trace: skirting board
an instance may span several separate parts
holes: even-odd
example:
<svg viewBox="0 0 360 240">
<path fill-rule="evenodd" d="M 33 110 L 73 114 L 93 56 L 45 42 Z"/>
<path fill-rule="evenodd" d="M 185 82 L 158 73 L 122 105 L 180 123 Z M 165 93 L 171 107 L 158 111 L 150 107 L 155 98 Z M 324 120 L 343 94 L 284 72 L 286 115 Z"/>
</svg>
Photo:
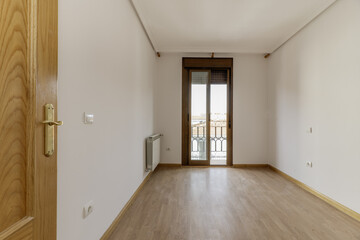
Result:
<svg viewBox="0 0 360 240">
<path fill-rule="evenodd" d="M 301 188 L 315 196 L 344 213 L 358 221 L 360 221 L 360 214 L 356 212 L 341 204 L 327 196 L 319 192 L 305 184 L 288 175 L 280 170 L 270 165 L 268 165 L 270 169 L 292 182 Z"/>
<path fill-rule="evenodd" d="M 203 166 L 189 165 L 183 166 L 182 164 L 172 163 L 159 163 L 158 167 L 182 167 L 187 168 L 187 167 L 191 168 L 196 167 L 202 168 L 217 167 L 225 167 L 242 168 L 262 168 L 269 167 L 269 165 L 267 164 L 233 164 L 233 166 L 219 165 Z"/>
<path fill-rule="evenodd" d="M 134 201 L 136 197 L 141 190 L 145 184 L 149 179 L 153 172 L 150 172 L 143 181 L 134 193 L 114 220 L 110 226 L 107 230 L 103 235 L 100 240 L 108 240 L 111 235 L 120 221 L 124 214 L 132 204 Z"/>
<path fill-rule="evenodd" d="M 187 165 L 183 166 L 182 164 L 170 163 L 159 163 L 158 167 L 168 167 L 185 168 L 208 168 L 212 167 L 210 168 L 219 167 L 223 167 L 223 168 L 229 167 L 231 166 L 221 165 L 214 165 L 208 166 L 204 165 L 204 166 L 191 165 Z"/>
<path fill-rule="evenodd" d="M 266 168 L 270 166 L 267 164 L 233 164 L 233 167 L 236 168 Z"/>
<path fill-rule="evenodd" d="M 173 163 L 159 163 L 158 166 L 161 167 L 181 167 L 182 165 L 181 164 Z"/>
<path fill-rule="evenodd" d="M 186 166 L 182 166 L 182 168 L 229 168 L 233 166 L 221 165 L 209 165 L 211 166 L 203 165 L 184 165 Z"/>
</svg>

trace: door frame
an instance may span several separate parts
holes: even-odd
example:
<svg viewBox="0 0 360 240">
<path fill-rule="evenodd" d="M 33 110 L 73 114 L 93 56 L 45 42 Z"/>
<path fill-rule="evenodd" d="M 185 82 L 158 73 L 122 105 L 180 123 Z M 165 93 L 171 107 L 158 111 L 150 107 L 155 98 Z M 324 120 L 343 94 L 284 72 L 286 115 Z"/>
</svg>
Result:
<svg viewBox="0 0 360 240">
<path fill-rule="evenodd" d="M 191 146 L 190 137 L 191 139 L 190 126 L 190 114 L 191 110 L 190 103 L 191 84 L 190 79 L 190 74 L 191 70 L 221 70 L 227 69 L 229 73 L 228 82 L 228 88 L 227 117 L 228 121 L 227 134 L 227 166 L 232 166 L 233 164 L 233 104 L 233 88 L 232 84 L 233 74 L 233 58 L 192 58 L 187 57 L 182 59 L 182 158 L 182 166 L 190 165 L 190 161 L 191 153 L 190 155 Z M 205 165 L 201 163 L 197 165 Z M 210 155 L 209 158 L 210 161 Z"/>
</svg>

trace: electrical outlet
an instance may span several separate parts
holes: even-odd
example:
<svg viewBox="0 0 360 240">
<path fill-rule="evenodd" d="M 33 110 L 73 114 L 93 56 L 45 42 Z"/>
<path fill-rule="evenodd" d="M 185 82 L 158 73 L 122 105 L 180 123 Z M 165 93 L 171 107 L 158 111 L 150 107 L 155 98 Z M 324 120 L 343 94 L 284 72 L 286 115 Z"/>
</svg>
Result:
<svg viewBox="0 0 360 240">
<path fill-rule="evenodd" d="M 307 161 L 306 166 L 312 168 L 312 162 L 308 162 Z"/>
<path fill-rule="evenodd" d="M 89 216 L 94 210 L 94 205 L 93 201 L 90 201 L 84 205 L 83 210 L 83 218 L 85 218 Z"/>
</svg>

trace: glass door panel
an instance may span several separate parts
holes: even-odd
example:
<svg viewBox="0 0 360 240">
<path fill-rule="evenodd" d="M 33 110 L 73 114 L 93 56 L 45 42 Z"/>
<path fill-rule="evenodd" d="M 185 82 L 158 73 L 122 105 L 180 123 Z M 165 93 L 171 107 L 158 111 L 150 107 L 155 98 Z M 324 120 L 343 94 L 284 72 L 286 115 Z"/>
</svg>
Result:
<svg viewBox="0 0 360 240">
<path fill-rule="evenodd" d="M 197 162 L 194 164 L 209 164 L 209 141 L 208 137 L 209 127 L 209 103 L 208 99 L 210 86 L 209 85 L 210 75 L 210 71 L 205 70 L 203 71 L 197 71 L 194 70 L 190 71 L 191 89 L 191 107 L 190 111 L 191 127 L 190 131 L 191 137 L 190 145 L 191 150 L 190 165 L 192 161 Z"/>
<path fill-rule="evenodd" d="M 211 147 L 210 156 L 210 165 L 227 165 L 227 84 L 211 84 L 210 115 L 210 143 Z"/>
</svg>

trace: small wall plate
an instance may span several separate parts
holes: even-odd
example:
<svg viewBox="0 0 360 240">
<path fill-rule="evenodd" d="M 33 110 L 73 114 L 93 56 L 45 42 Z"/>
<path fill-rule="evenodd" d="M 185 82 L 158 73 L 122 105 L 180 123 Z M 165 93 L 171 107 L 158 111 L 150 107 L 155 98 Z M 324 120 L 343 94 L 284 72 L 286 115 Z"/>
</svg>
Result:
<svg viewBox="0 0 360 240">
<path fill-rule="evenodd" d="M 87 124 L 93 124 L 94 120 L 94 114 L 92 114 L 84 113 L 84 123 Z"/>
</svg>

